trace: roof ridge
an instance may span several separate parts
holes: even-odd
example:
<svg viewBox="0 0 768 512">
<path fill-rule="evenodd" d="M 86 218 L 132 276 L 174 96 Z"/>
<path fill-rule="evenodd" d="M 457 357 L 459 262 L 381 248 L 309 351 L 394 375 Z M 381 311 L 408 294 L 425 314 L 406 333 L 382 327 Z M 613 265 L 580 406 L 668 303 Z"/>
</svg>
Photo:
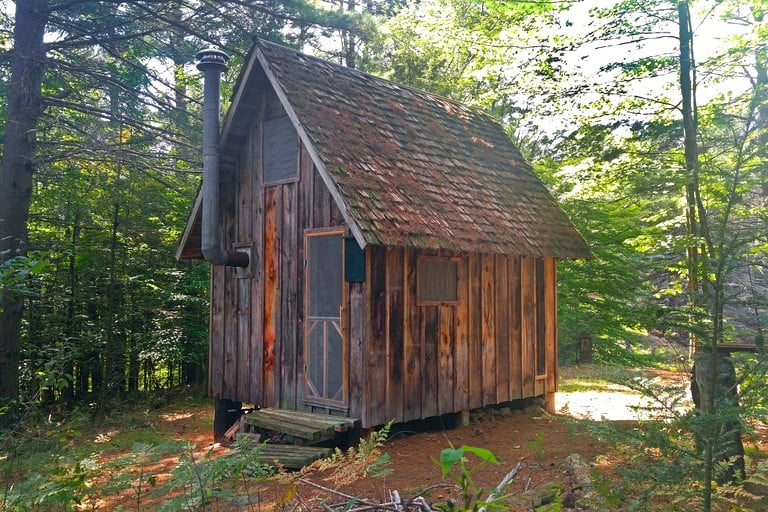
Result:
<svg viewBox="0 0 768 512">
<path fill-rule="evenodd" d="M 501 121 L 483 108 L 471 106 L 456 99 L 445 96 L 441 94 L 398 82 L 364 71 L 339 64 L 315 55 L 307 54 L 300 50 L 256 36 L 253 39 L 255 44 L 259 46 L 265 43 L 282 51 L 287 51 L 295 54 L 300 58 L 307 58 L 342 72 L 353 75 L 357 75 L 385 83 L 400 89 L 405 89 L 415 94 L 427 96 L 436 100 L 441 100 L 450 103 L 458 108 L 470 111 L 487 117 L 497 124 L 501 126 Z"/>
</svg>

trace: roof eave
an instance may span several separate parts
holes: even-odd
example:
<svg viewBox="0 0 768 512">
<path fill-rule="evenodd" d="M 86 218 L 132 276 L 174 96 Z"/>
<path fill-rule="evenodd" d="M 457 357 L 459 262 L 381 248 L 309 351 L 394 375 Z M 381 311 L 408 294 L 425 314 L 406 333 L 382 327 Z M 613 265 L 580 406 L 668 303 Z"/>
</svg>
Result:
<svg viewBox="0 0 768 512">
<path fill-rule="evenodd" d="M 193 259 L 201 259 L 202 256 L 199 257 L 186 255 L 184 253 L 190 251 L 191 237 L 195 225 L 200 214 L 202 200 L 202 196 L 198 190 L 190 213 L 187 220 L 184 231 L 182 233 L 175 255 L 175 259 L 178 261 Z"/>
</svg>

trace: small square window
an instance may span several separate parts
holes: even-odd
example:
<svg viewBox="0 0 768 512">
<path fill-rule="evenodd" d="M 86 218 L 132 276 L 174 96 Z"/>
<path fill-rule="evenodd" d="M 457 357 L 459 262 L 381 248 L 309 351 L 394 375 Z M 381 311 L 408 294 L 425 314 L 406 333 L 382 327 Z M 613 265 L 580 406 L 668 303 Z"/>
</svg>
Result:
<svg viewBox="0 0 768 512">
<path fill-rule="evenodd" d="M 424 257 L 417 261 L 417 296 L 419 301 L 423 303 L 453 303 L 458 302 L 458 261 L 454 259 Z"/>
</svg>

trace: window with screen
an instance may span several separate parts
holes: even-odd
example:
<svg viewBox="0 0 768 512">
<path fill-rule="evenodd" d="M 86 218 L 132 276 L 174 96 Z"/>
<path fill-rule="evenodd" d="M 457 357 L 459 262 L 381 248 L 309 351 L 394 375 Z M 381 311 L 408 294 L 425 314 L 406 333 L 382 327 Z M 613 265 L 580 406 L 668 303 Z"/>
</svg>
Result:
<svg viewBox="0 0 768 512">
<path fill-rule="evenodd" d="M 263 126 L 263 162 L 264 184 L 269 185 L 293 180 L 297 178 L 298 170 L 298 136 L 288 115 L 264 121 Z"/>
<path fill-rule="evenodd" d="M 425 257 L 419 259 L 417 263 L 417 293 L 418 301 L 424 303 L 453 303 L 458 302 L 458 261 L 454 259 Z"/>
</svg>

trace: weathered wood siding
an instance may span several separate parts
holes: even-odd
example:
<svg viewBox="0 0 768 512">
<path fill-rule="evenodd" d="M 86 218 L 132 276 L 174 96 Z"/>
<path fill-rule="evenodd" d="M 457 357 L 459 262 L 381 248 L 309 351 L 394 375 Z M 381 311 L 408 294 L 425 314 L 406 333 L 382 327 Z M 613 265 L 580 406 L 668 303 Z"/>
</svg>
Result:
<svg viewBox="0 0 768 512">
<path fill-rule="evenodd" d="M 369 247 L 366 251 L 367 278 L 362 295 L 358 292 L 350 301 L 354 312 L 358 300 L 364 300 L 362 328 L 355 319 L 351 332 L 364 331 L 362 342 L 353 336 L 351 362 L 362 362 L 363 368 L 351 371 L 363 374 L 351 380 L 362 382 L 362 393 L 352 395 L 351 411 L 360 409 L 364 428 L 392 421 L 402 422 L 555 392 L 557 383 L 556 268 L 554 259 L 510 256 L 442 253 L 420 253 L 413 249 Z M 458 301 L 444 304 L 419 303 L 416 286 L 416 266 L 420 255 L 441 256 L 458 259 Z"/>
<path fill-rule="evenodd" d="M 413 249 L 370 247 L 366 248 L 366 280 L 361 283 L 346 283 L 343 319 L 346 367 L 344 378 L 349 415 L 361 419 L 364 428 L 392 421 L 402 422 L 550 393 L 557 389 L 556 272 L 554 259 L 498 255 L 439 252 L 422 253 Z M 261 405 L 305 409 L 304 356 L 305 296 L 304 237 L 307 230 L 345 225 L 342 216 L 305 148 L 299 148 L 296 178 L 264 186 L 262 167 L 262 119 L 282 114 L 274 96 L 253 101 L 254 120 L 249 131 L 243 134 L 239 154 L 222 156 L 221 246 L 251 252 L 251 265 L 246 269 L 214 267 L 211 274 L 211 302 L 210 389 L 212 396 Z M 453 258 L 457 263 L 457 298 L 450 303 L 421 303 L 417 297 L 418 263 L 421 256 Z"/>
<path fill-rule="evenodd" d="M 303 408 L 304 385 L 302 372 L 304 337 L 304 230 L 343 225 L 343 219 L 305 149 L 300 148 L 295 179 L 267 186 L 263 183 L 262 160 L 262 125 L 259 119 L 283 114 L 275 97 L 271 95 L 253 109 L 258 114 L 244 140 L 239 155 L 222 155 L 221 243 L 223 247 L 251 251 L 251 265 L 246 270 L 212 266 L 209 368 L 210 372 L 209 387 L 212 396 L 265 406 L 279 406 L 291 409 Z"/>
</svg>

